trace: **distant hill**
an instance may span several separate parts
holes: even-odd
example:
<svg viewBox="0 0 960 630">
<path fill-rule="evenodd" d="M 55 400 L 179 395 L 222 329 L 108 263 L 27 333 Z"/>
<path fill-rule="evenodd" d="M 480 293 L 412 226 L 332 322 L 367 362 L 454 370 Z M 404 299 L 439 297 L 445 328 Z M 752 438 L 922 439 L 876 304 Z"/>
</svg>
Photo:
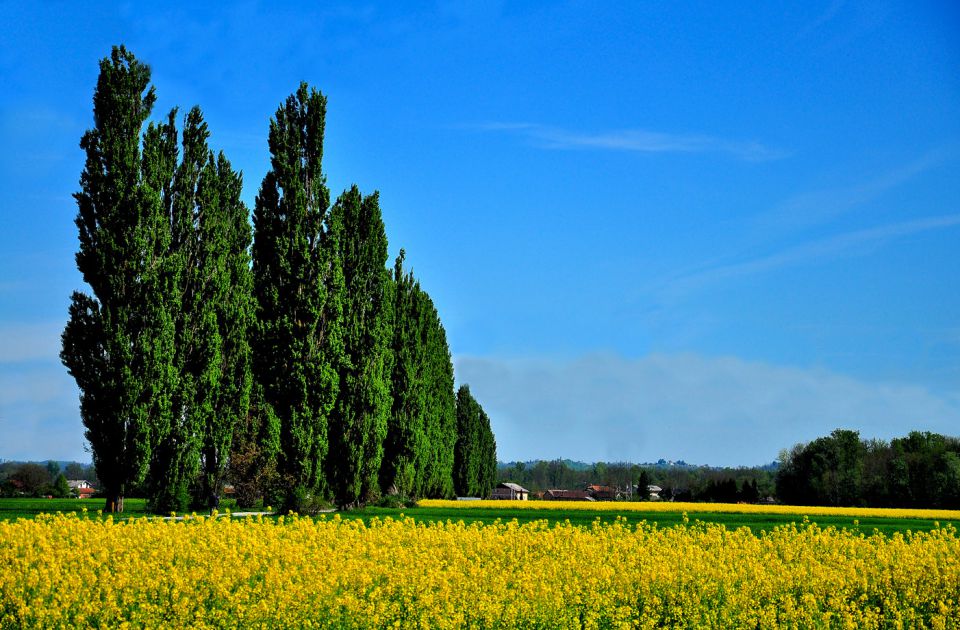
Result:
<svg viewBox="0 0 960 630">
<path fill-rule="evenodd" d="M 500 461 L 497 462 L 498 469 L 505 469 L 514 467 L 519 463 L 528 468 L 532 468 L 542 461 L 546 463 L 559 462 L 565 465 L 567 469 L 578 471 L 583 471 L 591 469 L 594 465 L 593 463 L 572 460 L 570 459 L 558 459 L 556 460 L 529 460 L 521 462 L 517 461 L 506 462 Z"/>
<path fill-rule="evenodd" d="M 615 465 L 625 465 L 629 466 L 636 465 L 643 468 L 666 469 L 696 469 L 700 468 L 711 470 L 736 469 L 736 468 L 755 469 L 772 472 L 776 471 L 779 467 L 779 462 L 775 461 L 768 464 L 757 466 L 740 466 L 736 467 L 700 465 L 687 463 L 683 460 L 672 460 L 660 459 L 656 462 L 635 463 L 629 462 L 598 462 L 608 466 Z M 525 468 L 532 468 L 541 462 L 549 463 L 554 462 L 559 462 L 565 465 L 567 469 L 580 472 L 592 469 L 597 464 L 592 462 L 586 462 L 568 459 L 559 459 L 557 460 L 529 460 L 521 462 L 513 461 L 509 462 L 497 461 L 498 470 L 504 470 L 515 467 L 517 463 L 522 463 Z"/>
</svg>

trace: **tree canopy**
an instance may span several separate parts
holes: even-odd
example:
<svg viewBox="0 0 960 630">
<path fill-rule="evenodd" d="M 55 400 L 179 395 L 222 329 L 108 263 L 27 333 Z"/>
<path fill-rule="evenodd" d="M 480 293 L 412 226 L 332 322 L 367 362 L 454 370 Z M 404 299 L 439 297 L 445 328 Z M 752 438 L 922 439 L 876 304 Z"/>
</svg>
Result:
<svg viewBox="0 0 960 630">
<path fill-rule="evenodd" d="M 246 500 L 275 498 L 291 509 L 308 509 L 329 499 L 342 507 L 375 500 L 388 491 L 414 496 L 452 497 L 456 445 L 471 453 L 471 489 L 492 486 L 495 445 L 487 417 L 474 400 L 469 431 L 458 438 L 453 368 L 445 331 L 431 298 L 398 258 L 392 276 L 387 267 L 387 239 L 378 193 L 364 195 L 353 185 L 332 206 L 323 168 L 326 98 L 304 82 L 279 106 L 269 124 L 270 165 L 255 200 L 251 225 L 242 197 L 242 178 L 223 153 L 215 154 L 208 145 L 211 134 L 198 106 L 188 111 L 179 132 L 177 107 L 158 122 L 149 121 L 156 98 L 148 67 L 120 45 L 102 62 L 94 99 L 94 126 L 80 141 L 87 158 L 76 197 L 80 246 L 75 260 L 90 291 L 73 293 L 60 357 L 81 388 L 81 414 L 110 510 L 122 510 L 124 495 L 134 489 L 144 489 L 154 512 L 217 506 L 227 476 Z"/>
</svg>

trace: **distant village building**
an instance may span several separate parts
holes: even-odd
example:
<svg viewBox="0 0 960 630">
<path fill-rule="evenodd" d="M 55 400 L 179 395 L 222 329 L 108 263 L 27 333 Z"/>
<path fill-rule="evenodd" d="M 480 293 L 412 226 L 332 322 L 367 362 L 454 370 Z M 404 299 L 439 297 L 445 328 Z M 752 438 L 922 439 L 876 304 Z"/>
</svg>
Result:
<svg viewBox="0 0 960 630">
<path fill-rule="evenodd" d="M 510 500 L 528 500 L 529 495 L 529 491 L 515 483 L 505 482 L 500 484 L 492 491 L 491 499 Z"/>
<path fill-rule="evenodd" d="M 658 486 L 654 485 L 648 485 L 646 488 L 648 495 L 648 499 L 653 500 L 660 500 L 661 498 L 658 493 L 662 492 L 662 488 Z"/>
<path fill-rule="evenodd" d="M 543 492 L 543 500 L 566 501 L 594 501 L 595 499 L 585 490 L 574 490 L 553 489 Z"/>
<path fill-rule="evenodd" d="M 585 489 L 588 494 L 595 500 L 602 501 L 611 501 L 617 499 L 617 491 L 613 488 L 609 486 L 595 485 L 588 485 Z"/>
<path fill-rule="evenodd" d="M 95 492 L 95 490 L 88 480 L 67 480 L 68 487 L 80 498 L 90 498 Z"/>
</svg>

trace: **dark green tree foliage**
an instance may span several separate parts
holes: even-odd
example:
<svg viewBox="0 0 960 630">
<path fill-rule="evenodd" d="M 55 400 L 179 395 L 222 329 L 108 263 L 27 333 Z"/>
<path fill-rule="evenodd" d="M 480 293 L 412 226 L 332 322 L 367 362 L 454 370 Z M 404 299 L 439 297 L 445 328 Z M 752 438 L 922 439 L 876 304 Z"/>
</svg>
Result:
<svg viewBox="0 0 960 630">
<path fill-rule="evenodd" d="M 453 480 L 454 447 L 456 440 L 456 409 L 454 371 L 446 335 L 435 307 L 426 292 L 420 291 L 419 298 L 423 303 L 421 312 L 426 314 L 424 335 L 427 361 L 426 369 L 427 403 L 427 413 L 425 421 L 425 432 L 429 454 L 426 465 L 421 473 L 424 477 L 423 495 L 428 497 L 447 498 L 454 495 Z"/>
<path fill-rule="evenodd" d="M 50 475 L 50 471 L 45 467 L 37 463 L 31 462 L 27 462 L 17 466 L 10 476 L 12 480 L 16 482 L 16 487 L 19 493 L 29 496 L 38 496 L 48 488 L 53 480 Z"/>
<path fill-rule="evenodd" d="M 71 490 L 69 486 L 67 478 L 64 474 L 60 473 L 56 477 L 51 489 L 51 494 L 58 498 L 66 498 L 71 496 Z"/>
<path fill-rule="evenodd" d="M 820 438 L 801 448 L 795 449 L 782 463 L 777 476 L 777 496 L 786 503 L 840 506 L 858 505 L 862 503 L 862 475 L 866 450 L 857 432 L 837 429 L 830 436 Z"/>
<path fill-rule="evenodd" d="M 890 444 L 891 455 L 888 464 L 889 493 L 893 504 L 910 507 L 954 509 L 960 507 L 960 440 L 929 432 L 911 432 L 908 436 L 892 440 Z"/>
<path fill-rule="evenodd" d="M 697 499 L 709 502 L 726 503 L 736 503 L 741 497 L 736 481 L 732 478 L 718 480 L 710 480 L 704 490 Z"/>
<path fill-rule="evenodd" d="M 389 423 L 380 480 L 384 492 L 413 496 L 446 497 L 453 495 L 453 452 L 456 439 L 456 409 L 452 364 L 444 330 L 433 302 L 410 272 L 404 273 L 403 266 L 405 254 L 402 249 L 395 263 L 393 284 L 394 302 L 393 373 L 392 377 L 393 409 Z"/>
<path fill-rule="evenodd" d="M 210 348 L 204 356 L 219 359 L 218 380 L 210 390 L 217 392 L 205 404 L 208 412 L 202 425 L 200 492 L 208 507 L 217 508 L 222 490 L 234 434 L 249 415 L 252 384 L 250 333 L 253 322 L 253 281 L 250 256 L 252 234 L 247 207 L 241 201 L 242 177 L 232 169 L 228 160 L 220 152 L 215 163 L 211 156 L 206 166 L 212 191 L 201 189 L 205 196 L 210 194 L 212 212 L 201 212 L 199 223 L 204 258 L 214 261 L 206 295 L 214 311 L 220 348 Z"/>
<path fill-rule="evenodd" d="M 855 432 L 836 430 L 828 437 L 818 439 L 808 444 L 799 444 L 782 456 L 782 463 L 776 479 L 778 497 L 786 503 L 816 505 L 867 505 L 879 507 L 903 507 L 955 509 L 960 507 L 960 439 L 927 432 L 912 432 L 904 438 L 896 438 L 888 444 L 879 440 L 861 441 Z"/>
<path fill-rule="evenodd" d="M 92 472 L 88 467 L 76 462 L 69 462 L 64 469 L 64 473 L 68 480 L 90 480 L 88 476 Z"/>
<path fill-rule="evenodd" d="M 743 481 L 744 482 L 740 491 L 738 499 L 746 503 L 757 503 L 760 499 L 760 493 L 758 484 L 756 479 Z"/>
<path fill-rule="evenodd" d="M 460 496 L 476 496 L 483 497 L 488 496 L 496 482 L 496 448 L 488 417 L 480 405 L 472 395 L 467 385 L 461 385 L 456 394 L 457 433 L 454 454 L 453 480 L 455 493 Z"/>
<path fill-rule="evenodd" d="M 221 153 L 216 158 L 208 147 L 209 133 L 199 108 L 193 108 L 185 118 L 182 159 L 175 169 L 167 168 L 159 174 L 173 177 L 156 185 L 170 188 L 168 208 L 170 241 L 166 259 L 165 290 L 175 323 L 175 359 L 177 386 L 173 399 L 170 425 L 153 450 L 149 489 L 151 509 L 158 512 L 187 510 L 191 502 L 191 489 L 197 496 L 194 501 L 199 506 L 216 507 L 234 426 L 248 409 L 250 384 L 247 327 L 251 312 L 251 278 L 249 268 L 250 230 L 245 207 L 240 200 L 241 180 Z M 155 145 L 171 165 L 176 163 L 175 131 L 173 112 L 166 126 L 148 128 L 144 152 Z M 166 141 L 154 143 L 153 134 Z"/>
<path fill-rule="evenodd" d="M 646 469 L 640 471 L 637 483 L 637 492 L 636 499 L 643 501 L 649 499 L 649 495 L 648 486 L 653 485 L 651 477 L 649 473 Z"/>
<path fill-rule="evenodd" d="M 338 252 L 343 227 L 329 211 L 329 194 L 321 168 L 326 100 L 320 93 L 304 84 L 277 111 L 270 125 L 269 140 L 272 168 L 263 179 L 254 212 L 253 270 L 258 326 L 254 347 L 254 374 L 262 389 L 263 402 L 257 404 L 264 416 L 262 433 L 279 435 L 278 469 L 286 488 L 287 507 L 298 508 L 307 498 L 326 494 L 324 465 L 328 450 L 328 421 L 337 397 L 340 365 L 343 360 L 342 317 L 344 282 Z"/>
<path fill-rule="evenodd" d="M 344 228 L 337 255 L 341 261 L 346 291 L 343 309 L 344 322 L 343 335 L 345 356 L 340 365 L 339 392 L 335 410 L 330 420 L 330 454 L 328 458 L 328 479 L 336 504 L 344 506 L 376 498 L 379 493 L 379 473 L 391 404 L 390 387 L 391 342 L 389 277 L 386 269 L 387 241 L 377 193 L 363 198 L 356 186 L 343 193 L 330 212 Z"/>
<path fill-rule="evenodd" d="M 459 496 L 479 496 L 480 458 L 480 424 L 479 420 L 480 406 L 471 394 L 468 385 L 461 385 L 456 394 L 457 435 L 454 452 L 454 462 L 453 477 L 455 493 Z"/>
<path fill-rule="evenodd" d="M 403 266 L 406 253 L 402 249 L 395 262 L 391 291 L 394 299 L 392 352 L 393 364 L 391 379 L 392 404 L 380 473 L 381 487 L 384 493 L 414 496 L 419 495 L 422 485 L 422 477 L 419 473 L 426 461 L 425 417 L 427 412 L 427 398 L 424 383 L 425 347 L 420 341 L 421 321 L 426 318 L 420 311 L 424 303 L 416 297 L 421 289 L 411 273 L 404 273 Z"/>
<path fill-rule="evenodd" d="M 169 232 L 164 209 L 168 202 L 171 163 L 167 150 L 170 143 L 169 130 L 155 127 L 148 131 L 141 154 L 141 129 L 156 102 L 149 69 L 121 46 L 102 62 L 94 99 L 94 128 L 85 133 L 80 143 L 87 156 L 80 182 L 81 190 L 74 195 L 78 205 L 79 250 L 76 256 L 77 266 L 93 293 L 73 292 L 68 322 L 63 334 L 62 361 L 76 380 L 81 393 L 81 413 L 99 479 L 105 488 L 107 511 L 123 511 L 123 497 L 130 486 L 143 480 L 151 458 L 152 447 L 167 434 L 176 382 L 173 352 L 175 331 L 169 295 L 164 289 Z"/>
<path fill-rule="evenodd" d="M 480 457 L 481 463 L 479 468 L 478 487 L 478 494 L 483 498 L 488 498 L 497 483 L 497 458 L 495 437 L 490 424 L 490 420 L 481 406 L 480 411 L 481 437 L 480 442 Z"/>
<path fill-rule="evenodd" d="M 240 200 L 241 180 L 221 153 L 215 157 L 208 147 L 209 132 L 197 107 L 185 117 L 180 154 L 175 110 L 141 134 L 155 102 L 149 69 L 120 46 L 103 62 L 94 99 L 94 126 L 80 142 L 88 157 L 77 198 L 80 248 L 75 258 L 92 294 L 73 293 L 61 357 L 81 389 L 81 413 L 109 510 L 122 510 L 124 494 L 146 482 L 151 507 L 156 511 L 183 510 L 190 504 L 216 507 L 227 467 L 248 500 L 278 489 L 287 506 L 298 509 L 308 500 L 331 496 L 342 506 L 375 499 L 383 488 L 415 496 L 450 496 L 453 492 L 454 448 L 457 436 L 453 370 L 445 333 L 432 301 L 398 259 L 393 278 L 385 268 L 387 243 L 377 195 L 362 197 L 356 187 L 346 192 L 331 211 L 322 164 L 326 99 L 304 83 L 278 110 L 270 126 L 271 165 L 255 203 L 253 248 L 246 210 Z M 476 404 L 469 485 L 481 493 L 495 481 L 495 445 L 486 415 Z"/>
<path fill-rule="evenodd" d="M 169 235 L 168 248 L 163 254 L 163 292 L 168 298 L 174 323 L 175 347 L 173 362 L 177 379 L 172 398 L 170 421 L 163 434 L 156 435 L 147 487 L 150 507 L 155 512 L 184 511 L 189 506 L 189 490 L 199 468 L 199 425 L 202 416 L 194 404 L 197 381 L 194 345 L 199 339 L 195 325 L 194 285 L 199 273 L 191 267 L 196 263 L 197 240 L 195 226 L 198 180 L 208 152 L 206 140 L 210 136 L 197 108 L 187 115 L 183 135 L 183 158 L 178 166 L 177 132 L 175 123 L 176 111 L 171 112 L 165 125 L 150 125 L 145 136 L 144 153 L 153 156 L 153 161 L 160 165 L 147 180 L 154 189 L 165 190 L 163 211 L 168 223 L 161 228 Z"/>
<path fill-rule="evenodd" d="M 865 453 L 862 487 L 864 503 L 869 506 L 888 506 L 892 488 L 896 483 L 896 479 L 891 479 L 889 475 L 892 470 L 891 463 L 893 456 L 889 445 L 885 440 L 872 439 L 864 441 Z"/>
</svg>

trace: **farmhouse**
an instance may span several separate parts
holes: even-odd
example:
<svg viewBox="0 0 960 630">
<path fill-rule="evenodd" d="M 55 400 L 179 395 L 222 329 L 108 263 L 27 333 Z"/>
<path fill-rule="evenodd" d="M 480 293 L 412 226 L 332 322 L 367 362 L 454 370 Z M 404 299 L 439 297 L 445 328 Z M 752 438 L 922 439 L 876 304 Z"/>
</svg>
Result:
<svg viewBox="0 0 960 630">
<path fill-rule="evenodd" d="M 529 495 L 529 491 L 515 483 L 505 482 L 500 484 L 492 491 L 491 499 L 514 500 L 528 500 Z"/>
<path fill-rule="evenodd" d="M 585 489 L 588 494 L 594 499 L 604 501 L 617 499 L 617 491 L 613 488 L 609 486 L 595 485 L 588 485 Z"/>
<path fill-rule="evenodd" d="M 574 490 L 552 489 L 545 492 L 543 498 L 544 500 L 567 501 L 594 501 L 595 499 L 588 494 L 586 490 Z"/>
<path fill-rule="evenodd" d="M 89 498 L 94 494 L 95 490 L 88 480 L 67 480 L 68 487 L 80 498 Z"/>
</svg>

